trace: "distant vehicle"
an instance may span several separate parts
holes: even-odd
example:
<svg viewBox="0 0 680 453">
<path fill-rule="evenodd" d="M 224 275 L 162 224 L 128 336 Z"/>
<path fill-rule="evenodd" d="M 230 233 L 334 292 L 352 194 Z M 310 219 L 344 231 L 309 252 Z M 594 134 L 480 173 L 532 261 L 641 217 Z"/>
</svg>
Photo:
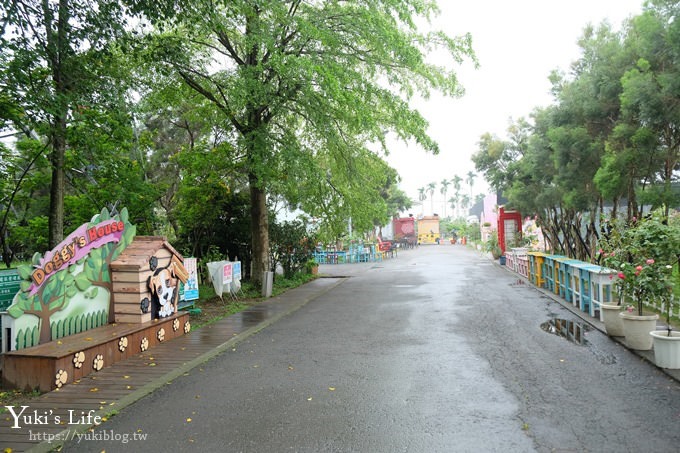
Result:
<svg viewBox="0 0 680 453">
<path fill-rule="evenodd" d="M 417 232 L 418 244 L 439 244 L 441 239 L 439 216 L 435 215 L 436 216 L 425 216 L 417 220 Z"/>
<path fill-rule="evenodd" d="M 417 238 L 415 228 L 415 217 L 404 217 L 402 218 L 395 218 L 392 220 L 393 234 L 393 240 L 403 248 L 410 248 L 415 246 L 417 242 Z"/>
</svg>

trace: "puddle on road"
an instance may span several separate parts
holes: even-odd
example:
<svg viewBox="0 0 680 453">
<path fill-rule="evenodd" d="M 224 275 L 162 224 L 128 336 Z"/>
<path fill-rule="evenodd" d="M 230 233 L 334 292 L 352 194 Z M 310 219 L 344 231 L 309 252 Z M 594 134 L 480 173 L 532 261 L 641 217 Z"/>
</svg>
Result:
<svg viewBox="0 0 680 453">
<path fill-rule="evenodd" d="M 268 317 L 266 311 L 267 310 L 260 307 L 254 307 L 252 308 L 241 312 L 241 319 L 242 325 L 247 326 L 251 326 L 259 323 L 263 321 Z"/>
<path fill-rule="evenodd" d="M 580 322 L 568 320 L 560 318 L 554 318 L 549 321 L 541 324 L 541 329 L 546 332 L 560 336 L 568 340 L 569 341 L 579 345 L 583 345 L 587 344 L 587 340 L 585 339 L 584 334 L 591 329 L 589 325 Z"/>
</svg>

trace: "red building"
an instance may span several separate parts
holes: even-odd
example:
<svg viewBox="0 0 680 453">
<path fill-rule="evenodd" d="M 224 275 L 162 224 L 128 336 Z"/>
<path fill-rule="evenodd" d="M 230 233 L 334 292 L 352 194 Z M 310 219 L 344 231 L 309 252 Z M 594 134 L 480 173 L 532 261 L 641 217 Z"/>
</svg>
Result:
<svg viewBox="0 0 680 453">
<path fill-rule="evenodd" d="M 507 245 L 515 243 L 519 239 L 521 238 L 522 232 L 522 219 L 520 211 L 505 211 L 504 207 L 500 206 L 498 210 L 498 223 L 497 227 L 499 244 L 503 254 L 506 253 Z"/>
</svg>

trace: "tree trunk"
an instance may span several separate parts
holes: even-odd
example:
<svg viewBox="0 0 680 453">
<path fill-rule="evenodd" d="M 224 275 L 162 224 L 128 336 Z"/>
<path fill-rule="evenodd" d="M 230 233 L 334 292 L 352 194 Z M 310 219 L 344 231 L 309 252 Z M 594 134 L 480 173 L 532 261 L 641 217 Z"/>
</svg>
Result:
<svg viewBox="0 0 680 453">
<path fill-rule="evenodd" d="M 65 61 L 68 57 L 69 51 L 69 0 L 60 0 L 59 3 L 56 27 L 57 31 L 56 36 L 50 29 L 53 24 L 46 20 L 47 36 L 47 48 L 54 89 L 55 110 L 51 127 L 52 149 L 51 155 L 52 175 L 50 194 L 49 227 L 49 249 L 55 248 L 63 240 L 65 177 L 64 171 L 65 159 L 69 85 L 67 79 Z M 48 15 L 48 7 L 45 5 L 45 14 Z"/>
<path fill-rule="evenodd" d="M 249 179 L 251 202 L 251 224 L 252 246 L 252 270 L 251 281 L 258 287 L 262 282 L 262 273 L 269 270 L 268 258 L 269 242 L 268 219 L 266 203 L 266 193 L 258 184 L 257 177 L 251 173 Z"/>
<path fill-rule="evenodd" d="M 39 320 L 39 339 L 38 344 L 44 344 L 52 341 L 51 334 L 51 328 L 50 321 L 51 315 L 57 310 L 50 310 L 46 308 L 42 310 L 29 310 L 24 312 L 24 314 L 28 314 L 36 316 Z M 39 302 L 42 304 L 42 301 Z"/>
<path fill-rule="evenodd" d="M 65 141 L 66 129 L 66 123 L 65 116 L 56 118 L 54 126 L 52 151 L 51 155 L 52 175 L 50 195 L 49 226 L 49 248 L 54 249 L 63 239 L 64 213 L 65 176 L 64 171 L 66 140 Z"/>
<path fill-rule="evenodd" d="M 48 316 L 40 318 L 40 325 L 39 340 L 38 344 L 44 344 L 49 342 L 52 340 L 51 335 L 50 317 Z"/>
</svg>

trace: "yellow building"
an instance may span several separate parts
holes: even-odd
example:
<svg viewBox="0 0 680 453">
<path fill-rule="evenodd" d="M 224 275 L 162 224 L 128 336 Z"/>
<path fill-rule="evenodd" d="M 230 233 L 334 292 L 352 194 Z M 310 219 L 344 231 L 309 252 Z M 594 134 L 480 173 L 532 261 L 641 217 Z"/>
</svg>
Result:
<svg viewBox="0 0 680 453">
<path fill-rule="evenodd" d="M 417 224 L 418 244 L 439 244 L 441 238 L 440 231 L 440 225 L 439 216 L 435 215 L 436 216 L 423 216 L 417 220 Z"/>
</svg>

